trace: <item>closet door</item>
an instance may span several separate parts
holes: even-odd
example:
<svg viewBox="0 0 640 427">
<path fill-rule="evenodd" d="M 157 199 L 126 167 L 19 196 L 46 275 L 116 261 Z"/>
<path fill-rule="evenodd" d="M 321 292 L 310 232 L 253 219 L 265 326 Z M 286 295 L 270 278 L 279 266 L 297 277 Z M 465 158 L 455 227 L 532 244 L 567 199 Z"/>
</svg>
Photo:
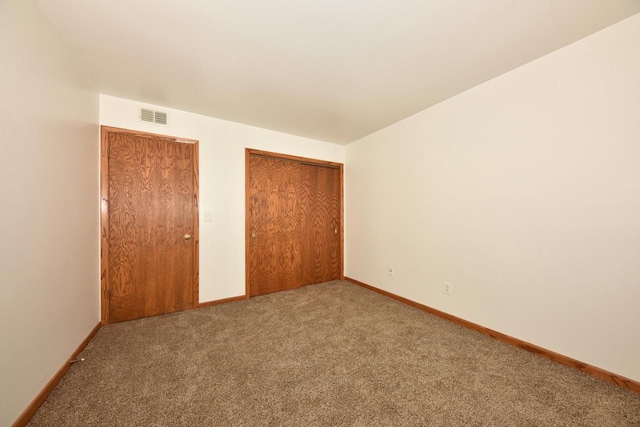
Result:
<svg viewBox="0 0 640 427">
<path fill-rule="evenodd" d="M 340 223 L 341 201 L 340 170 L 336 168 L 304 164 L 302 168 L 303 179 L 308 190 L 308 202 L 302 205 L 309 210 L 304 214 L 305 219 L 302 237 L 303 261 L 302 285 L 320 283 L 340 278 L 341 269 L 340 240 Z"/>
<path fill-rule="evenodd" d="M 289 157 L 272 157 L 279 155 L 247 150 L 247 238 L 246 242 L 247 286 L 249 295 L 253 296 L 296 288 L 301 286 L 340 278 L 342 271 L 342 243 L 341 220 L 342 204 L 341 165 L 320 162 L 316 165 L 312 160 Z"/>
</svg>

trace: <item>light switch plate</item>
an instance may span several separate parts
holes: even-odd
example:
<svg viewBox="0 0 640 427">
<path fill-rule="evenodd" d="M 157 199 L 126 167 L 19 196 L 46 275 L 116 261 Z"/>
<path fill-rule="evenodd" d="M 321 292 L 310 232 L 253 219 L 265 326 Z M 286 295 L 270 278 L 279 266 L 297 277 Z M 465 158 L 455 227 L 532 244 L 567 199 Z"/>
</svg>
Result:
<svg viewBox="0 0 640 427">
<path fill-rule="evenodd" d="M 208 211 L 205 211 L 204 214 L 204 221 L 207 222 L 212 222 L 212 212 Z"/>
</svg>

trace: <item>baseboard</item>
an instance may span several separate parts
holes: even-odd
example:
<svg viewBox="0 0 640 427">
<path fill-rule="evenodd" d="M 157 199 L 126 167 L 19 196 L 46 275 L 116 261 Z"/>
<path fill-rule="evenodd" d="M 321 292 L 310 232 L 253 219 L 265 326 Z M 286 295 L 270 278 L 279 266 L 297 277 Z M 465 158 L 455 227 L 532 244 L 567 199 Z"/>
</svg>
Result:
<svg viewBox="0 0 640 427">
<path fill-rule="evenodd" d="M 48 397 L 70 368 L 72 360 L 76 359 L 78 355 L 82 352 L 101 327 L 101 322 L 99 322 L 91 331 L 88 336 L 84 339 L 70 357 L 58 371 L 49 381 L 13 424 L 12 427 L 23 427 L 28 423 L 38 409 Z"/>
<path fill-rule="evenodd" d="M 404 303 L 462 326 L 498 340 L 504 343 L 514 346 L 575 369 L 630 390 L 640 393 L 640 383 L 605 370 L 571 358 L 496 331 L 438 310 L 405 298 L 345 276 L 345 280 L 357 285 Z"/>
<path fill-rule="evenodd" d="M 216 305 L 231 302 L 245 300 L 249 298 L 247 295 L 242 295 L 240 296 L 232 297 L 228 298 L 200 303 L 194 308 L 199 308 Z"/>
</svg>

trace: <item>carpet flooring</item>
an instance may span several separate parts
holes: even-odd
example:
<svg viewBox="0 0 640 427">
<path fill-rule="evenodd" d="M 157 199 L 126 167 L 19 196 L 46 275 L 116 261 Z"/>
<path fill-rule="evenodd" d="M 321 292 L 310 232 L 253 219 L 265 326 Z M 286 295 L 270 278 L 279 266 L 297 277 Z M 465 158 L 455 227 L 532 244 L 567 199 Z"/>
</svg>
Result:
<svg viewBox="0 0 640 427">
<path fill-rule="evenodd" d="M 116 324 L 102 328 L 83 352 L 84 362 L 76 362 L 32 419 L 29 426 L 599 426 L 640 426 L 640 395 L 469 330 L 347 282 L 337 281 L 195 310 Z"/>
</svg>

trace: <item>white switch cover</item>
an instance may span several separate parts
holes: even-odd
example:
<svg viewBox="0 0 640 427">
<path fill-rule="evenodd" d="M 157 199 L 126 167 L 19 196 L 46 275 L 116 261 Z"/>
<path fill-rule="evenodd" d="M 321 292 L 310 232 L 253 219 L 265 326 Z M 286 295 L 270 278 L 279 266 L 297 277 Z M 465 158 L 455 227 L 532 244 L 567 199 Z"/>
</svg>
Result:
<svg viewBox="0 0 640 427">
<path fill-rule="evenodd" d="M 204 214 L 204 221 L 207 222 L 212 222 L 212 212 L 208 211 L 205 211 Z"/>
</svg>

